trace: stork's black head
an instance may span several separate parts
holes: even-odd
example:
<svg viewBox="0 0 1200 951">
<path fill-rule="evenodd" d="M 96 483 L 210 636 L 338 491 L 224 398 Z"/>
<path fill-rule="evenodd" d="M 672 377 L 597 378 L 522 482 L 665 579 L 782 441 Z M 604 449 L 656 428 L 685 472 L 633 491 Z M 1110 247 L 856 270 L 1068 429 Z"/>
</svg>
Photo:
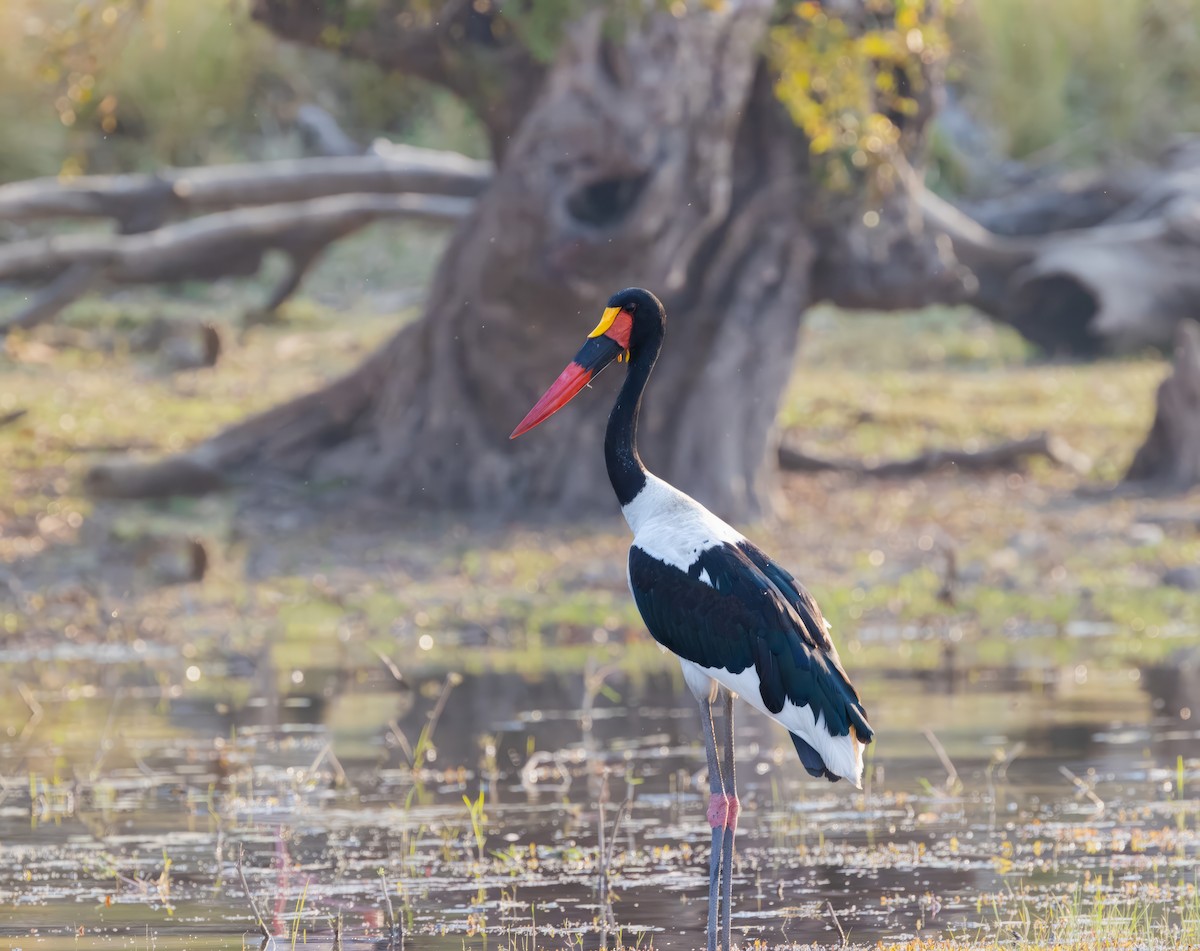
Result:
<svg viewBox="0 0 1200 951">
<path fill-rule="evenodd" d="M 665 309 L 657 297 L 649 291 L 641 288 L 626 288 L 611 297 L 599 323 L 589 335 L 587 341 L 577 355 L 530 411 L 509 437 L 514 438 L 533 428 L 565 405 L 593 378 L 614 360 L 633 359 L 648 346 L 660 341 L 665 331 Z"/>
<path fill-rule="evenodd" d="M 601 324 L 591 336 L 596 336 L 598 332 L 610 332 L 605 322 L 612 313 L 611 326 L 617 327 L 623 315 L 629 315 L 630 328 L 623 344 L 630 357 L 645 343 L 654 338 L 661 338 L 665 330 L 665 309 L 660 300 L 651 292 L 642 288 L 632 287 L 619 291 L 610 298 Z"/>
</svg>

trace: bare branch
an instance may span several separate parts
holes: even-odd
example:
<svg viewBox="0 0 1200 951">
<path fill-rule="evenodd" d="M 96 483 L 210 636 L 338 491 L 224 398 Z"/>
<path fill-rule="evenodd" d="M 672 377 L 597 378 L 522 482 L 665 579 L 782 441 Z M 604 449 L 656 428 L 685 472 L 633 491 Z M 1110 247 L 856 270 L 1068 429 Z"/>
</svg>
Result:
<svg viewBox="0 0 1200 951">
<path fill-rule="evenodd" d="M 141 235 L 69 234 L 0 245 L 0 280 L 51 280 L 56 282 L 16 319 L 0 326 L 0 334 L 14 327 L 46 320 L 94 283 L 140 284 L 213 279 L 225 276 L 248 276 L 257 272 L 267 251 L 280 250 L 292 259 L 294 271 L 268 302 L 275 305 L 293 291 L 308 264 L 328 244 L 373 222 L 392 218 L 442 224 L 459 222 L 471 212 L 472 199 L 421 195 L 382 196 L 354 194 L 212 214 Z"/>
<path fill-rule="evenodd" d="M 154 174 L 79 177 L 73 179 L 45 178 L 0 185 L 0 220 L 25 221 L 46 218 L 115 218 L 124 233 L 152 230 L 175 216 L 298 201 L 350 193 L 397 194 L 406 192 L 470 197 L 481 193 L 491 178 L 491 164 L 455 153 L 390 144 L 378 144 L 373 154 L 354 157 L 314 158 L 167 170 Z"/>
<path fill-rule="evenodd" d="M 247 882 L 243 867 L 244 853 L 244 846 L 239 845 L 239 849 L 236 868 L 242 886 L 255 917 L 259 928 L 265 940 L 269 942 L 272 936 L 256 900 Z"/>
<path fill-rule="evenodd" d="M 1008 441 L 978 450 L 932 450 L 907 459 L 868 465 L 855 460 L 834 459 L 813 455 L 793 447 L 781 446 L 779 450 L 779 465 L 786 471 L 835 471 L 873 477 L 903 477 L 923 474 L 952 466 L 974 472 L 1010 468 L 1032 457 L 1046 457 L 1057 464 L 1083 471 L 1091 465 L 1087 460 L 1061 440 L 1046 433 L 1040 433 L 1024 439 Z"/>
</svg>

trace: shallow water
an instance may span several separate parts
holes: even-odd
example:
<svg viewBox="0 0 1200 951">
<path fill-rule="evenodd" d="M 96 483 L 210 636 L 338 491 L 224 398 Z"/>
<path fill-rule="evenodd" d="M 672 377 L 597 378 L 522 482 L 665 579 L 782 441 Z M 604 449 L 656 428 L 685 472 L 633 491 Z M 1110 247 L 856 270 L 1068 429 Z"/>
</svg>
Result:
<svg viewBox="0 0 1200 951">
<path fill-rule="evenodd" d="M 421 676 L 399 683 L 384 668 L 263 674 L 242 659 L 203 671 L 187 689 L 160 686 L 151 666 L 114 656 L 55 660 L 87 666 L 95 687 L 45 686 L 5 700 L 0 769 L 0 940 L 19 948 L 238 948 L 260 944 L 256 915 L 239 882 L 238 856 L 266 926 L 285 946 L 388 947 L 395 920 L 408 948 L 703 946 L 709 834 L 698 717 L 678 677 L 670 673 L 592 675 L 590 703 L 583 675 Z M 738 704 L 739 790 L 743 803 L 735 881 L 734 940 L 780 944 L 839 941 L 839 926 L 856 942 L 948 935 L 1028 934 L 1033 927 L 1064 929 L 1102 900 L 1114 920 L 1134 897 L 1161 923 L 1187 918 L 1195 908 L 1199 734 L 1189 721 L 1157 716 L 1135 672 L 1029 669 L 922 678 L 892 671 L 857 676 L 878 732 L 864 791 L 806 778 L 783 732 Z M 624 800 L 631 800 L 612 845 L 608 908 L 599 900 L 598 803 L 604 799 L 607 838 Z M 0 657 L 14 684 L 38 658 Z M 945 764 L 922 731 L 928 727 L 944 750 Z M 436 710 L 431 743 L 420 739 Z"/>
</svg>

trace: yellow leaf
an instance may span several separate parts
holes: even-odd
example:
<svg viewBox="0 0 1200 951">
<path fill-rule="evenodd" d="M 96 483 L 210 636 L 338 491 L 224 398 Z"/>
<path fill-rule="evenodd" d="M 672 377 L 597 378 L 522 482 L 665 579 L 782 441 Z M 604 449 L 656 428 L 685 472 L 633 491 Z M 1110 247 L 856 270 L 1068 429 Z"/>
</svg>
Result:
<svg viewBox="0 0 1200 951">
<path fill-rule="evenodd" d="M 863 35 L 858 42 L 859 51 L 864 57 L 878 59 L 889 59 L 895 54 L 895 45 L 887 35 L 875 32 Z"/>
</svg>

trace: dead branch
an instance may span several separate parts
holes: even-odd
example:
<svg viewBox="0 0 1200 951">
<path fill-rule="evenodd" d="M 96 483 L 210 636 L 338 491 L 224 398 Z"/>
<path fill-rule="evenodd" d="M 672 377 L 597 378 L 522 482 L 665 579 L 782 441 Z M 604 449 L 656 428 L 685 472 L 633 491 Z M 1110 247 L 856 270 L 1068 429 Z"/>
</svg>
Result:
<svg viewBox="0 0 1200 951">
<path fill-rule="evenodd" d="M 848 937 L 836 914 L 831 902 L 827 900 L 826 908 L 840 937 L 840 947 L 848 947 Z"/>
<path fill-rule="evenodd" d="M 441 224 L 458 222 L 470 213 L 472 199 L 442 196 L 353 194 L 218 213 L 181 223 L 142 235 L 70 234 L 23 241 L 0 246 L 0 281 L 52 280 L 51 287 L 35 303 L 7 323 L 0 325 L 0 335 L 15 327 L 46 320 L 99 281 L 114 284 L 140 284 L 254 275 L 268 250 L 284 252 L 292 261 L 292 271 L 268 302 L 276 307 L 297 287 L 306 267 L 331 242 L 378 220 L 401 219 Z"/>
<path fill-rule="evenodd" d="M 1094 780 L 1090 783 L 1086 782 L 1065 766 L 1060 765 L 1059 770 L 1062 775 L 1072 782 L 1077 791 L 1077 799 L 1086 798 L 1095 806 L 1097 818 L 1105 812 L 1106 804 L 1094 791 Z"/>
<path fill-rule="evenodd" d="M 236 869 L 242 886 L 255 917 L 260 931 L 266 941 L 270 941 L 272 936 L 252 891 L 249 886 L 243 869 L 244 851 L 244 846 L 240 845 L 236 865 Z"/>
<path fill-rule="evenodd" d="M 491 164 L 455 153 L 387 143 L 362 156 L 313 158 L 166 170 L 157 173 L 110 176 L 84 176 L 72 179 L 45 178 L 0 185 L 0 220 L 25 221 L 47 218 L 114 218 L 123 234 L 153 230 L 174 217 L 348 194 L 434 194 L 469 197 L 480 194 L 491 178 Z"/>
<path fill-rule="evenodd" d="M 7 426 L 18 421 L 28 414 L 28 409 L 21 408 L 7 413 L 0 417 L 0 428 Z"/>
<path fill-rule="evenodd" d="M 862 476 L 886 478 L 915 476 L 954 466 L 963 471 L 981 472 L 1018 467 L 1029 458 L 1044 457 L 1057 464 L 1085 472 L 1090 463 L 1060 439 L 1044 432 L 1023 439 L 1008 441 L 978 450 L 931 450 L 910 458 L 869 465 L 856 460 L 821 457 L 790 446 L 780 446 L 779 463 L 783 470 L 808 472 L 829 471 L 846 472 Z"/>
<path fill-rule="evenodd" d="M 116 284 L 154 283 L 195 279 L 205 280 L 232 274 L 255 274 L 263 252 L 275 248 L 291 255 L 306 254 L 376 220 L 401 218 L 439 224 L 459 222 L 470 212 L 470 199 L 438 196 L 349 194 L 312 200 L 222 212 L 173 225 L 148 234 L 118 235 L 88 233 L 59 235 L 0 245 L 0 281 L 52 280 L 77 263 L 102 268 L 104 278 Z"/>
<path fill-rule="evenodd" d="M 959 774 L 943 745 L 932 730 L 925 728 L 923 732 L 925 738 L 934 751 L 947 775 L 944 788 L 947 793 L 952 793 L 961 783 Z"/>
<path fill-rule="evenodd" d="M 99 464 L 88 471 L 84 480 L 85 489 L 95 497 L 116 499 L 161 498 L 177 495 L 199 496 L 225 488 L 227 482 L 221 472 L 204 458 L 199 448 L 190 452 L 147 463 L 129 461 Z"/>
</svg>

